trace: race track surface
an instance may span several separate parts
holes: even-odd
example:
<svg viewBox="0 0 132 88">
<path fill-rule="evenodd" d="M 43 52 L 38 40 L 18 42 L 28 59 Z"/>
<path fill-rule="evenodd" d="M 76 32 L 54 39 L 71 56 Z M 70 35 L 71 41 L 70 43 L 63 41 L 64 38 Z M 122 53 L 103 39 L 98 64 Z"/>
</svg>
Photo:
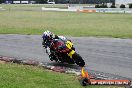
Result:
<svg viewBox="0 0 132 88">
<path fill-rule="evenodd" d="M 72 40 L 76 49 L 77 52 L 82 56 L 85 61 L 88 68 L 92 70 L 101 72 L 108 73 L 124 77 L 132 79 L 132 39 L 128 39 L 110 38 L 104 38 L 86 37 L 67 37 Z M 16 35 L 10 34 L 6 35 L 2 34 L 0 36 L 0 55 L 4 56 L 8 56 L 13 57 L 24 59 L 33 59 L 39 61 L 47 62 L 49 63 L 51 62 L 48 57 L 48 56 L 43 48 L 41 44 L 42 42 L 41 36 L 37 35 Z"/>
</svg>

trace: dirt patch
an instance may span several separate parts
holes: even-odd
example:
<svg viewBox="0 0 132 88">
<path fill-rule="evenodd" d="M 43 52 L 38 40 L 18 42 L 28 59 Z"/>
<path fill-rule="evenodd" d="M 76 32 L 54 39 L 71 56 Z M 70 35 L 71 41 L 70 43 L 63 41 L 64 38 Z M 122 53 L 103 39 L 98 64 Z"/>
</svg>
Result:
<svg viewBox="0 0 132 88">
<path fill-rule="evenodd" d="M 4 64 L 6 62 L 1 60 L 2 58 L 2 56 L 0 56 L 0 64 Z"/>
<path fill-rule="evenodd" d="M 3 61 L 0 61 L 0 64 L 5 64 L 7 62 Z"/>
</svg>

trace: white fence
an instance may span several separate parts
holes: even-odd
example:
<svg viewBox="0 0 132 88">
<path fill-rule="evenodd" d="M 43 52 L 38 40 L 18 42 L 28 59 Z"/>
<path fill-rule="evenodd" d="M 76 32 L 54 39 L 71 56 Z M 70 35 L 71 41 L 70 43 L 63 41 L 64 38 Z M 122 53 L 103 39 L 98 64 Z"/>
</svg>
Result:
<svg viewBox="0 0 132 88">
<path fill-rule="evenodd" d="M 126 8 L 89 8 L 89 10 L 96 10 L 96 12 L 111 13 L 132 13 L 132 9 Z"/>
<path fill-rule="evenodd" d="M 14 4 L 27 4 L 32 3 L 36 3 L 36 1 L 28 1 L 24 0 L 26 1 L 13 1 Z"/>
<path fill-rule="evenodd" d="M 28 4 L 30 2 L 28 1 L 21 1 L 22 4 Z"/>
<path fill-rule="evenodd" d="M 20 4 L 20 1 L 13 1 L 14 4 Z"/>
</svg>

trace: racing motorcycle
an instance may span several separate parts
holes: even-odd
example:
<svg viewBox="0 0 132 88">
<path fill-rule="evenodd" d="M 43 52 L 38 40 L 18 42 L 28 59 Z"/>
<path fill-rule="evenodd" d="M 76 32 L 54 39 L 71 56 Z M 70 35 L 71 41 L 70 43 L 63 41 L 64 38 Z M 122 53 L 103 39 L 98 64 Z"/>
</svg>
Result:
<svg viewBox="0 0 132 88">
<path fill-rule="evenodd" d="M 73 48 L 73 43 L 69 40 L 63 41 L 65 40 L 59 39 L 54 39 L 56 40 L 52 40 L 54 41 L 52 42 L 50 47 L 48 51 L 47 49 L 47 53 L 51 59 L 49 60 L 63 63 L 67 62 L 65 63 L 71 64 L 75 64 L 75 63 L 80 66 L 82 67 L 86 64 L 85 63 L 81 56 L 77 53 L 76 52 L 74 46 Z M 51 54 L 48 54 L 48 52 L 50 49 Z"/>
</svg>

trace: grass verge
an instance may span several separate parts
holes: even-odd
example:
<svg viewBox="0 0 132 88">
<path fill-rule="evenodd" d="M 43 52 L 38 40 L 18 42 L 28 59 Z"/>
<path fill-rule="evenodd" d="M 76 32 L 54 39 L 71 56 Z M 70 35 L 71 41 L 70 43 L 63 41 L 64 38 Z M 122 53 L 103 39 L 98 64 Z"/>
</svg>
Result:
<svg viewBox="0 0 132 88">
<path fill-rule="evenodd" d="M 53 72 L 47 70 L 40 67 L 30 66 L 14 64 L 8 63 L 9 64 L 1 63 L 0 64 L 0 88 L 85 88 L 80 85 L 78 80 L 76 76 L 72 74 L 68 74 Z M 111 86 L 88 86 L 88 88 L 117 88 L 119 87 Z"/>
</svg>

